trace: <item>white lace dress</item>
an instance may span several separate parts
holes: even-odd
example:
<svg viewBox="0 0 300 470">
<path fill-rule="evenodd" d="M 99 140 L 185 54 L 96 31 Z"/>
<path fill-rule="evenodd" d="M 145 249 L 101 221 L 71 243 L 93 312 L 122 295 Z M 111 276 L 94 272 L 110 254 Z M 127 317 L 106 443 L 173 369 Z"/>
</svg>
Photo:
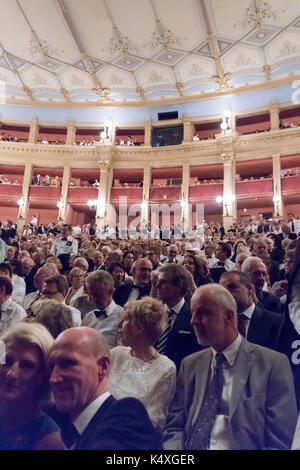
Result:
<svg viewBox="0 0 300 470">
<path fill-rule="evenodd" d="M 119 346 L 111 349 L 111 365 L 109 377 L 109 390 L 116 399 L 120 399 L 126 397 L 134 397 L 138 399 L 145 405 L 151 420 L 155 427 L 163 429 L 168 412 L 170 403 L 174 395 L 176 383 L 176 366 L 170 359 L 163 355 L 149 362 L 146 362 L 136 357 L 132 356 L 130 347 Z"/>
</svg>

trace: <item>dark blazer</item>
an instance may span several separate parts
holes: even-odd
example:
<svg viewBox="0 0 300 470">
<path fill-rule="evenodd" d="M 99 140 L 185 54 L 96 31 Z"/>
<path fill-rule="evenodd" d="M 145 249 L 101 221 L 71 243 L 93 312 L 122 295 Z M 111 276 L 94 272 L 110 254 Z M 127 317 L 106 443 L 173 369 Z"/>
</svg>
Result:
<svg viewBox="0 0 300 470">
<path fill-rule="evenodd" d="M 83 433 L 76 442 L 75 450 L 149 450 L 162 449 L 161 439 L 161 435 L 154 429 L 144 405 L 138 400 L 134 398 L 126 398 L 118 400 L 110 396 L 103 404 L 94 416 Z"/>
<path fill-rule="evenodd" d="M 279 333 L 276 349 L 288 356 L 293 372 L 298 408 L 300 411 L 300 363 L 299 358 L 300 356 L 297 350 L 299 351 L 299 346 L 295 348 L 296 341 L 300 342 L 300 336 L 294 327 L 294 325 L 290 318 L 288 305 L 291 301 L 291 294 L 293 286 L 296 281 L 299 282 L 300 274 L 300 240 L 298 240 L 294 260 L 293 268 L 289 275 L 288 291 L 283 320 Z"/>
<path fill-rule="evenodd" d="M 213 268 L 210 269 L 210 273 L 214 283 L 219 283 L 221 275 L 226 272 L 226 271 L 225 267 L 221 266 Z"/>
<path fill-rule="evenodd" d="M 273 312 L 259 307 L 257 304 L 252 315 L 248 330 L 247 336 L 247 340 L 251 342 L 275 350 L 280 327 L 283 320 L 282 315 Z"/>
<path fill-rule="evenodd" d="M 134 285 L 133 283 L 130 283 L 118 286 L 114 292 L 113 297 L 115 303 L 123 307 L 126 303 L 127 302 L 132 289 L 133 289 Z M 151 284 L 150 282 L 144 286 L 140 291 L 138 298 L 135 300 L 140 300 L 142 297 L 147 296 L 150 294 L 151 288 Z"/>
<path fill-rule="evenodd" d="M 270 226 L 266 224 L 262 224 L 258 225 L 257 229 L 257 233 L 265 233 L 270 231 Z"/>
<path fill-rule="evenodd" d="M 277 261 L 271 260 L 268 272 L 270 280 L 271 285 L 273 285 L 273 283 L 279 281 L 280 279 L 280 273 L 279 264 Z"/>
<path fill-rule="evenodd" d="M 257 296 L 257 297 L 259 301 L 258 306 L 272 312 L 281 313 L 281 307 L 280 300 L 275 296 L 265 291 L 260 291 L 260 292 Z"/>
<path fill-rule="evenodd" d="M 195 335 L 194 330 L 191 324 L 191 313 L 189 305 L 187 302 L 185 302 L 178 314 L 170 332 L 167 343 L 165 355 L 171 359 L 176 365 L 177 369 L 179 369 L 182 360 L 187 356 L 203 349 L 198 343 Z"/>
</svg>

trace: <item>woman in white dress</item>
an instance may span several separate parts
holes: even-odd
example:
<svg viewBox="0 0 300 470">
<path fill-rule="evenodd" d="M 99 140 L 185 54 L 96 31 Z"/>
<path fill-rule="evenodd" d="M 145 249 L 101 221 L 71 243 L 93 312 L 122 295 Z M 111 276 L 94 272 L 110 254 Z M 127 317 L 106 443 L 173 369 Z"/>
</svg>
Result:
<svg viewBox="0 0 300 470">
<path fill-rule="evenodd" d="M 165 306 L 158 300 L 151 297 L 144 297 L 138 301 L 129 302 L 124 306 L 125 316 L 119 326 L 121 330 L 121 337 L 123 346 L 119 346 L 111 350 L 111 367 L 109 377 L 110 392 L 117 399 L 131 396 L 137 398 L 144 404 L 155 427 L 162 429 L 165 423 L 170 403 L 174 395 L 176 382 L 176 366 L 168 357 L 159 354 L 153 346 L 167 326 L 167 311 Z"/>
</svg>

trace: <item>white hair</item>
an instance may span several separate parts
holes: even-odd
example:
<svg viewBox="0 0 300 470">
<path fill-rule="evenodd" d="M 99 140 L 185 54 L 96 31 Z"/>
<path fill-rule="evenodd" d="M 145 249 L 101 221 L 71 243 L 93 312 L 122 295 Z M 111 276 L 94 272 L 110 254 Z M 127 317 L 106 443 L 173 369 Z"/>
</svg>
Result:
<svg viewBox="0 0 300 470">
<path fill-rule="evenodd" d="M 247 274 L 248 276 L 251 275 L 251 268 L 254 263 L 257 263 L 265 265 L 262 260 L 259 257 L 251 256 L 247 258 L 246 258 L 243 263 L 241 269 L 241 271 Z"/>
</svg>

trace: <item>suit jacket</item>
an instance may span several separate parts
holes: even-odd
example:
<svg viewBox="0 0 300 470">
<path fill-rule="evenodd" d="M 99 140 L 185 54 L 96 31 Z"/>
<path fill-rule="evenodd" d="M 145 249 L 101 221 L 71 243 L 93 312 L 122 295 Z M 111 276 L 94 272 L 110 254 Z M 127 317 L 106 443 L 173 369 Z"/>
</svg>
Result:
<svg viewBox="0 0 300 470">
<path fill-rule="evenodd" d="M 251 342 L 274 350 L 276 347 L 279 332 L 283 319 L 282 315 L 280 315 L 271 311 L 261 308 L 257 304 L 252 315 L 247 334 L 247 340 Z"/>
<path fill-rule="evenodd" d="M 121 285 L 117 287 L 113 295 L 114 301 L 119 305 L 123 307 L 126 303 L 127 302 L 132 289 L 134 285 L 132 283 L 128 283 L 128 284 Z M 136 300 L 140 300 L 143 297 L 149 295 L 151 290 L 151 284 L 150 282 L 144 286 L 140 291 L 139 295 Z"/>
<path fill-rule="evenodd" d="M 279 351 L 287 355 L 290 361 L 294 377 L 295 387 L 298 406 L 300 411 L 300 365 L 299 361 L 292 361 L 293 354 L 297 351 L 293 345 L 295 341 L 300 341 L 300 336 L 294 327 L 294 325 L 290 318 L 289 311 L 289 304 L 291 300 L 291 296 L 292 288 L 297 278 L 298 283 L 300 264 L 300 242 L 298 239 L 293 267 L 289 275 L 288 290 L 283 320 L 279 333 L 276 348 Z"/>
<path fill-rule="evenodd" d="M 259 449 L 289 449 L 291 446 L 297 420 L 297 410 L 291 370 L 285 356 L 269 349 L 250 343 L 243 338 L 234 364 L 235 370 L 229 407 L 229 430 L 233 444 L 233 450 L 244 449 L 254 450 Z M 178 378 L 175 396 L 170 408 L 170 412 L 165 429 L 165 449 L 183 449 L 195 424 L 200 411 L 210 373 L 212 351 L 210 347 L 185 359 L 182 364 Z"/>
<path fill-rule="evenodd" d="M 257 229 L 257 233 L 265 233 L 270 231 L 270 226 L 266 224 L 262 224 L 258 225 Z"/>
<path fill-rule="evenodd" d="M 273 285 L 273 283 L 280 280 L 280 273 L 279 264 L 277 261 L 271 260 L 270 262 L 270 266 L 268 272 L 270 280 L 271 285 Z"/>
<path fill-rule="evenodd" d="M 191 324 L 191 313 L 189 305 L 187 302 L 185 302 L 178 314 L 170 332 L 167 342 L 165 355 L 171 359 L 176 365 L 177 369 L 179 369 L 181 362 L 185 357 L 198 351 L 202 349 L 202 348 L 198 343 L 195 335 L 194 330 Z"/>
<path fill-rule="evenodd" d="M 259 306 L 270 311 L 275 312 L 280 314 L 281 312 L 281 306 L 279 298 L 265 291 L 260 291 L 257 297 L 259 301 L 258 306 Z"/>
<path fill-rule="evenodd" d="M 83 433 L 76 442 L 75 450 L 148 450 L 161 449 L 161 435 L 154 429 L 144 405 L 139 401 L 134 398 L 126 398 L 117 400 L 111 396 L 105 400 L 105 401 L 94 416 Z"/>
</svg>

